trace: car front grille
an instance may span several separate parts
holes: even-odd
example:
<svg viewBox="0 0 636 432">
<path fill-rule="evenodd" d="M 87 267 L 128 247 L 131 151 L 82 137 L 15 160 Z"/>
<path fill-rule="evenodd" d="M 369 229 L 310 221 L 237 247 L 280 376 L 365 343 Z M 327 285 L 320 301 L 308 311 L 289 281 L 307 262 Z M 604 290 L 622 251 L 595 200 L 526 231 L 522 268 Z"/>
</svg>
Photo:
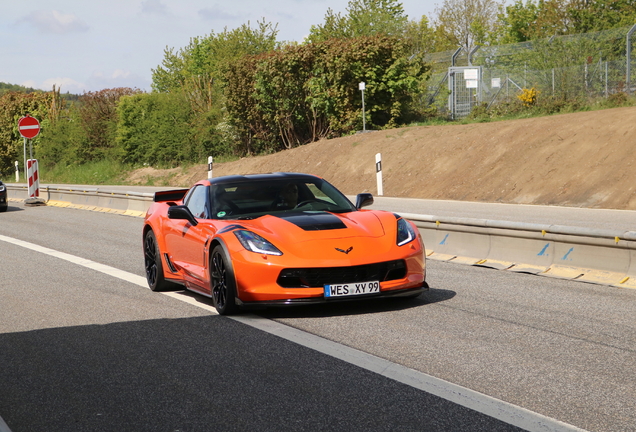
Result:
<svg viewBox="0 0 636 432">
<path fill-rule="evenodd" d="M 401 279 L 406 276 L 406 265 L 404 260 L 398 260 L 386 262 L 356 266 L 340 267 L 318 268 L 291 268 L 282 270 L 276 282 L 282 287 L 287 288 L 321 287 L 329 284 L 350 283 L 376 281 L 387 281 Z"/>
</svg>

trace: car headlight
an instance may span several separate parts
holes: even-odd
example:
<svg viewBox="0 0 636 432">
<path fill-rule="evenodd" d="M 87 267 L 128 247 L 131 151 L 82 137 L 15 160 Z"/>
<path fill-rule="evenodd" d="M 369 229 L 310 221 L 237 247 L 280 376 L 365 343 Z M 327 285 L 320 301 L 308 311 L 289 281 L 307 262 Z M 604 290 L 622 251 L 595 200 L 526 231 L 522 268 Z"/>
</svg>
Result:
<svg viewBox="0 0 636 432">
<path fill-rule="evenodd" d="M 402 246 L 409 243 L 415 239 L 417 235 L 411 224 L 401 217 L 397 222 L 397 245 Z"/>
<path fill-rule="evenodd" d="M 6 188 L 4 184 L 3 184 L 1 185 L 0 186 L 0 192 L 6 191 L 5 190 Z"/>
<path fill-rule="evenodd" d="M 283 253 L 271 243 L 262 237 L 250 231 L 244 230 L 236 230 L 234 233 L 245 249 L 256 253 L 279 256 Z"/>
</svg>

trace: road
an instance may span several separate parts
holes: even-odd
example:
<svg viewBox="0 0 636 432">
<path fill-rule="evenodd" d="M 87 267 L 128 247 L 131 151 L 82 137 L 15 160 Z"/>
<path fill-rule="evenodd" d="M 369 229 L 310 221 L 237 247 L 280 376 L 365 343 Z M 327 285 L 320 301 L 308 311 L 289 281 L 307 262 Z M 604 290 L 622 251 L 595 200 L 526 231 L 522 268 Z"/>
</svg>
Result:
<svg viewBox="0 0 636 432">
<path fill-rule="evenodd" d="M 14 204 L 0 217 L 0 260 L 3 268 L 0 294 L 0 415 L 12 431 L 199 430 L 518 430 L 510 424 L 456 404 L 412 386 L 337 358 L 328 351 L 318 351 L 230 318 L 216 316 L 205 298 L 175 293 L 168 295 L 152 293 L 137 283 L 143 274 L 139 218 L 51 207 L 25 207 Z M 438 378 L 553 419 L 591 431 L 629 431 L 636 422 L 632 399 L 636 391 L 634 347 L 636 299 L 634 291 L 438 262 L 428 262 L 431 292 L 411 302 L 377 302 L 269 310 L 241 318 L 289 329 L 309 338 L 316 334 L 337 350 L 370 354 L 382 361 Z M 127 281 L 92 268 L 93 262 L 137 277 Z M 17 239 L 38 247 L 29 248 L 17 241 L 5 239 Z M 51 257 L 50 249 L 68 255 Z"/>
</svg>

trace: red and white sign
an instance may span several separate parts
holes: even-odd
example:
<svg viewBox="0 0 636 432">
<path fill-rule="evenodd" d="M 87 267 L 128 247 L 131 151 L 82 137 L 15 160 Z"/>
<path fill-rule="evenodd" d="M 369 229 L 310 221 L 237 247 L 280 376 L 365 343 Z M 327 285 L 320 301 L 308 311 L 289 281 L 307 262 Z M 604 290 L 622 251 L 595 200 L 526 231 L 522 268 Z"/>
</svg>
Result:
<svg viewBox="0 0 636 432">
<path fill-rule="evenodd" d="M 35 118 L 28 115 L 27 116 L 20 118 L 18 124 L 19 133 L 25 138 L 32 139 L 38 135 L 40 130 L 40 125 L 39 121 Z"/>
<path fill-rule="evenodd" d="M 30 198 L 39 197 L 39 176 L 38 163 L 37 159 L 28 159 L 27 162 L 28 186 L 28 193 Z"/>
</svg>

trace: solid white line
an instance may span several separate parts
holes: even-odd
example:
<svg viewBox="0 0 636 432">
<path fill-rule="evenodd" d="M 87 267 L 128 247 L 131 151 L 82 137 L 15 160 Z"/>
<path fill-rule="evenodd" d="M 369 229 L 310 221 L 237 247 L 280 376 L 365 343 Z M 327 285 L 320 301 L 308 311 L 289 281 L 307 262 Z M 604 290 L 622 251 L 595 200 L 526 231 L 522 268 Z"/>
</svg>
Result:
<svg viewBox="0 0 636 432">
<path fill-rule="evenodd" d="M 110 266 L 86 259 L 48 248 L 28 242 L 0 235 L 0 240 L 9 243 L 51 256 L 76 264 L 131 283 L 148 289 L 146 278 Z M 166 292 L 161 294 L 163 294 L 209 311 L 216 314 L 216 309 L 208 305 L 202 304 L 198 302 L 188 295 L 184 295 L 179 292 Z"/>
<path fill-rule="evenodd" d="M 11 432 L 11 431 L 8 426 L 0 416 L 0 432 Z"/>
<path fill-rule="evenodd" d="M 336 358 L 391 379 L 437 396 L 454 403 L 532 432 L 546 432 L 551 431 L 558 432 L 584 432 L 584 430 L 574 426 L 545 416 L 475 391 L 389 361 L 373 355 L 288 326 L 281 323 L 253 315 L 241 315 L 230 317 L 237 321 Z"/>
<path fill-rule="evenodd" d="M 567 432 L 580 432 L 584 430 L 489 396 L 403 366 L 364 352 L 288 326 L 278 322 L 252 315 L 247 314 L 229 317 L 234 320 L 344 361 L 402 383 L 429 393 L 515 426 L 534 432 L 560 431 Z M 75 264 L 148 288 L 145 278 L 122 270 L 24 241 L 0 235 L 0 240 L 9 243 L 62 259 Z M 216 313 L 213 307 L 199 302 L 189 296 L 168 291 L 165 295 L 211 312 Z M 8 428 L 0 417 L 0 432 L 11 432 Z"/>
</svg>

